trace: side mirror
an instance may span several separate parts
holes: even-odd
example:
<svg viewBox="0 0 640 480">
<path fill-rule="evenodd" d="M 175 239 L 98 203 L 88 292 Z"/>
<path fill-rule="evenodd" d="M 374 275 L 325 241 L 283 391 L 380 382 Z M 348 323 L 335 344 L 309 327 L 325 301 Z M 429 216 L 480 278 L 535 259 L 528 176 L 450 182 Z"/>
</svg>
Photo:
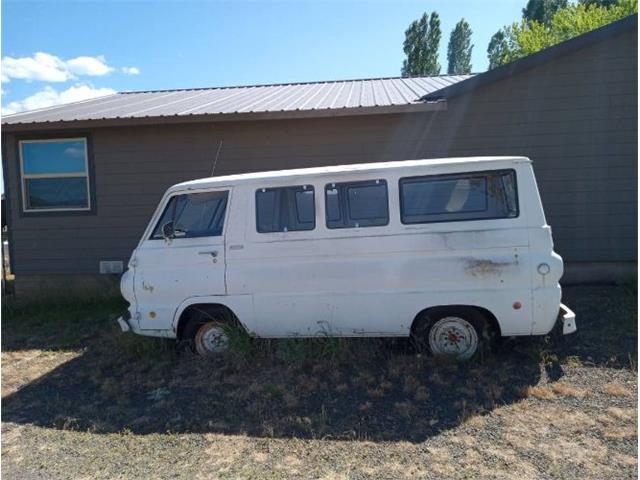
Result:
<svg viewBox="0 0 640 480">
<path fill-rule="evenodd" d="M 172 221 L 167 221 L 162 227 L 162 235 L 164 239 L 170 239 L 174 237 L 174 222 Z"/>
</svg>

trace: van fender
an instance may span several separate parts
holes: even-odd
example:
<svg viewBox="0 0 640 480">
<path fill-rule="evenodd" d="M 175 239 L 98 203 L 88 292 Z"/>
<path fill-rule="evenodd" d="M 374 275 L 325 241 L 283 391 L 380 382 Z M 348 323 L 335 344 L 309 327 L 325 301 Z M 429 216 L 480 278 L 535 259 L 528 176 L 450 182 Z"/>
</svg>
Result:
<svg viewBox="0 0 640 480">
<path fill-rule="evenodd" d="M 196 304 L 216 304 L 221 305 L 231 310 L 248 334 L 252 335 L 252 331 L 247 328 L 247 324 L 252 324 L 254 316 L 253 295 L 249 294 L 243 295 L 221 295 L 199 296 L 194 296 L 186 298 L 176 309 L 172 323 L 172 331 L 177 334 L 178 323 L 183 312 L 189 307 Z"/>
</svg>

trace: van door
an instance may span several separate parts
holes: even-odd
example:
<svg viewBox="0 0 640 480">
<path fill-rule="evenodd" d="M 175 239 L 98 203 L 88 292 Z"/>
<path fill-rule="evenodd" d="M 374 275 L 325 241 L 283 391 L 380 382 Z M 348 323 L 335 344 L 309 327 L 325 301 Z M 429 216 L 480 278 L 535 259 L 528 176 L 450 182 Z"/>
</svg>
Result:
<svg viewBox="0 0 640 480">
<path fill-rule="evenodd" d="M 140 244 L 135 254 L 134 289 L 138 313 L 138 329 L 170 329 L 177 306 L 187 297 L 226 294 L 225 273 L 225 220 L 230 192 L 229 188 L 200 192 L 176 193 L 167 200 L 163 211 L 149 236 Z"/>
</svg>

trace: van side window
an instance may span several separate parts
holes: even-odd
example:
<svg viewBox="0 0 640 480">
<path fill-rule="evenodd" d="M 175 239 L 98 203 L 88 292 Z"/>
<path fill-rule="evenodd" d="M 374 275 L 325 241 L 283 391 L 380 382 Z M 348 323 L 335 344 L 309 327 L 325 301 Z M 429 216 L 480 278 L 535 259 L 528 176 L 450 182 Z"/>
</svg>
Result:
<svg viewBox="0 0 640 480">
<path fill-rule="evenodd" d="M 477 172 L 404 178 L 400 180 L 400 195 L 401 219 L 403 224 L 409 224 L 486 219 L 512 218 L 518 216 L 516 178 L 514 170 L 502 170 L 500 171 Z"/>
<path fill-rule="evenodd" d="M 259 233 L 264 233 L 313 230 L 315 226 L 315 212 L 314 189 L 312 185 L 297 186 L 276 188 L 264 188 L 256 191 L 256 228 Z"/>
<path fill-rule="evenodd" d="M 372 180 L 355 182 L 333 183 L 325 185 L 326 222 L 328 229 L 343 228 L 381 226 L 389 224 L 387 184 L 385 180 Z"/>
<path fill-rule="evenodd" d="M 151 239 L 160 239 L 164 237 L 167 229 L 172 232 L 172 236 L 176 238 L 190 238 L 216 236 L 222 235 L 228 196 L 228 191 L 194 193 L 177 195 L 173 196 L 168 203 L 153 232 Z"/>
</svg>

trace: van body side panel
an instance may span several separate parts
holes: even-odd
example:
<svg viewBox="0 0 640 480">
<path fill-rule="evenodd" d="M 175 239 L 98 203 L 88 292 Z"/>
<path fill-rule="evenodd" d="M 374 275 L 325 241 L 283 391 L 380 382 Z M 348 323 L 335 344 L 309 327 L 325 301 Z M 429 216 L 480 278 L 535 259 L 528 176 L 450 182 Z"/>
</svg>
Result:
<svg viewBox="0 0 640 480">
<path fill-rule="evenodd" d="M 523 208 L 517 218 L 405 225 L 400 222 L 397 185 L 400 175 L 383 175 L 389 186 L 389 206 L 390 220 L 388 226 L 331 230 L 326 228 L 322 195 L 316 195 L 317 220 L 316 230 L 308 232 L 281 232 L 267 235 L 255 233 L 255 203 L 249 201 L 246 213 L 246 239 L 241 250 L 227 252 L 227 283 L 230 295 L 253 294 L 255 318 L 245 323 L 259 336 L 272 337 L 336 335 L 345 336 L 389 336 L 408 335 L 413 321 L 418 313 L 428 307 L 444 305 L 471 305 L 487 309 L 499 319 L 502 335 L 529 335 L 532 329 L 533 299 L 531 288 L 532 261 L 529 246 L 529 225 Z M 328 179 L 303 181 L 312 184 L 317 192 L 322 192 Z M 253 199 L 253 186 L 242 192 L 244 198 Z M 517 173 L 530 168 L 529 164 L 517 165 Z M 360 180 L 377 178 L 360 173 L 356 178 Z M 529 201 L 521 195 L 520 205 Z M 513 308 L 517 301 L 522 307 Z"/>
<path fill-rule="evenodd" d="M 532 313 L 526 230 L 433 233 L 301 241 L 283 242 L 247 246 L 242 259 L 229 255 L 229 288 L 236 294 L 254 294 L 256 321 L 250 328 L 261 336 L 372 335 L 408 335 L 413 320 L 420 311 L 430 306 L 467 304 L 486 308 L 500 318 L 504 335 L 530 334 Z M 516 300 L 524 305 L 519 311 L 511 307 Z M 480 244 L 496 245 L 492 248 L 476 248 Z"/>
</svg>

